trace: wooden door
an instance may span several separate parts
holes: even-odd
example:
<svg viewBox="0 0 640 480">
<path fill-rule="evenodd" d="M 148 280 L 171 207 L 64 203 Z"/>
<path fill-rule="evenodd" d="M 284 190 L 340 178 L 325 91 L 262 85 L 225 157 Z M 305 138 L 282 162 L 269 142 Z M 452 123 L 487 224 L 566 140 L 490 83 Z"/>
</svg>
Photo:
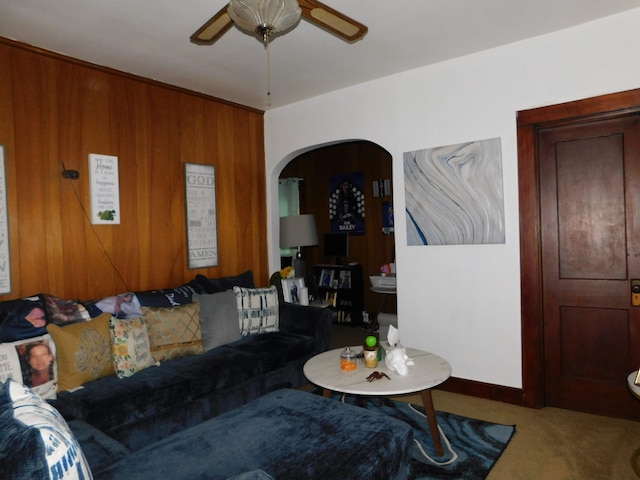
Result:
<svg viewBox="0 0 640 480">
<path fill-rule="evenodd" d="M 640 404 L 629 394 L 626 384 L 627 375 L 640 366 L 640 306 L 633 306 L 631 300 L 631 282 L 640 276 L 640 115 L 634 115 L 550 127 L 539 131 L 540 214 L 542 253 L 542 282 L 544 346 L 544 392 L 546 405 L 626 418 L 640 418 Z"/>
</svg>

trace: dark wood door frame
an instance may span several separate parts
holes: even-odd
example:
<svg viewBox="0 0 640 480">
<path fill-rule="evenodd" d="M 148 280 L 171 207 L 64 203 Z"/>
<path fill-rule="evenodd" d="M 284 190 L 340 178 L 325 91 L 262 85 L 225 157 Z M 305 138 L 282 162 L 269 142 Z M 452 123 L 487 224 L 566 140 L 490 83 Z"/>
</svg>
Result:
<svg viewBox="0 0 640 480">
<path fill-rule="evenodd" d="M 517 118 L 518 166 L 520 230 L 521 302 L 522 356 L 522 372 L 523 384 L 521 404 L 528 407 L 539 408 L 544 406 L 544 380 L 542 286 L 542 268 L 540 206 L 537 145 L 537 132 L 541 127 L 589 118 L 604 118 L 632 113 L 640 112 L 640 89 L 626 91 L 597 97 L 518 112 Z"/>
</svg>

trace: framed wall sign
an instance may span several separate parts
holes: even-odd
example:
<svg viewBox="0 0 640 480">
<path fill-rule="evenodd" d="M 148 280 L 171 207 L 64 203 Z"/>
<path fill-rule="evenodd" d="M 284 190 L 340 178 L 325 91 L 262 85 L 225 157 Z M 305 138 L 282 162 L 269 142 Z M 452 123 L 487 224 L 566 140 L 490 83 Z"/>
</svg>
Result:
<svg viewBox="0 0 640 480">
<path fill-rule="evenodd" d="M 118 157 L 114 156 L 97 154 L 89 154 L 89 166 L 91 209 L 91 224 L 120 224 L 119 180 L 118 171 Z"/>
<path fill-rule="evenodd" d="M 186 224 L 187 238 L 188 269 L 209 267 L 218 265 L 217 229 L 215 170 L 215 166 L 190 163 L 185 163 Z"/>
<path fill-rule="evenodd" d="M 10 253 L 8 223 L 8 206 L 7 195 L 5 159 L 5 149 L 4 145 L 0 145 L 0 294 L 6 294 L 11 292 L 11 276 Z"/>
</svg>

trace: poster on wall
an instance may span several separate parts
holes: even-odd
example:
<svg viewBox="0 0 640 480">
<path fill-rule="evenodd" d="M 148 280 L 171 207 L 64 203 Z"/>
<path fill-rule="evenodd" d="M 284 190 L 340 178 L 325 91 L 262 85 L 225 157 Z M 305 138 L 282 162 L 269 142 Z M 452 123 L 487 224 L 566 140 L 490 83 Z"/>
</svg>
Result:
<svg viewBox="0 0 640 480">
<path fill-rule="evenodd" d="M 383 234 L 388 235 L 394 233 L 394 217 L 393 206 L 392 202 L 382 202 L 382 230 Z"/>
<path fill-rule="evenodd" d="M 500 138 L 489 139 L 408 152 L 403 154 L 406 205 L 407 245 L 505 244 L 505 232 L 501 142 Z"/>
<path fill-rule="evenodd" d="M 91 210 L 91 224 L 120 224 L 119 178 L 118 169 L 118 157 L 114 156 L 98 154 L 89 154 L 89 167 Z"/>
<path fill-rule="evenodd" d="M 0 294 L 6 294 L 11 292 L 11 279 L 10 256 L 8 221 L 8 205 L 6 181 L 5 154 L 5 149 L 4 145 L 0 145 Z"/>
<path fill-rule="evenodd" d="M 330 180 L 329 213 L 331 228 L 331 232 L 338 232 L 347 233 L 355 235 L 363 235 L 365 232 L 365 212 L 364 191 L 363 187 L 364 183 L 362 172 L 356 172 L 331 176 Z"/>
<path fill-rule="evenodd" d="M 217 229 L 216 201 L 215 166 L 190 163 L 185 163 L 186 222 L 187 236 L 188 269 L 209 267 L 218 265 Z"/>
</svg>

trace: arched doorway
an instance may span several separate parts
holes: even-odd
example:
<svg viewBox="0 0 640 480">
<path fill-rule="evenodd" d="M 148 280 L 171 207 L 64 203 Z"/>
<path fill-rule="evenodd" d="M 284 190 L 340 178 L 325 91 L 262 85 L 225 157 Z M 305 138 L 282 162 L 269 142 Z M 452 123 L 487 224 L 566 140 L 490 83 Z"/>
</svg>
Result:
<svg viewBox="0 0 640 480">
<path fill-rule="evenodd" d="M 280 174 L 280 179 L 295 177 L 300 179 L 300 213 L 310 213 L 315 215 L 321 243 L 323 234 L 330 232 L 329 209 L 329 198 L 330 180 L 333 176 L 357 172 L 362 173 L 365 209 L 365 231 L 363 235 L 350 236 L 348 257 L 345 261 L 362 264 L 365 281 L 364 303 L 366 311 L 377 311 L 379 300 L 375 293 L 370 292 L 368 277 L 379 273 L 381 265 L 395 260 L 395 235 L 391 233 L 383 233 L 383 210 L 393 205 L 392 178 L 392 159 L 390 153 L 373 142 L 359 140 L 338 143 L 307 151 L 292 159 L 283 169 Z M 323 257 L 322 244 L 317 247 L 307 247 L 304 253 L 309 269 L 318 264 L 330 263 L 333 259 Z M 380 189 L 374 196 L 374 181 L 388 180 L 389 194 L 381 194 Z M 385 304 L 385 310 L 395 314 L 396 308 L 394 300 Z"/>
</svg>

